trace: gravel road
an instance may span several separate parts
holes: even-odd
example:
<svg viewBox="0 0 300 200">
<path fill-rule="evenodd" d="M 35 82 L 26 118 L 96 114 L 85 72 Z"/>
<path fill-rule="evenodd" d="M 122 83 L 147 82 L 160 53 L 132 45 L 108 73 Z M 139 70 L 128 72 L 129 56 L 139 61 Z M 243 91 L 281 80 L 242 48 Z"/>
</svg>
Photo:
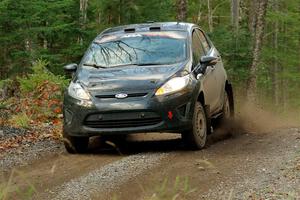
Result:
<svg viewBox="0 0 300 200">
<path fill-rule="evenodd" d="M 55 194 L 54 197 L 50 197 L 49 199 L 55 199 L 60 200 L 64 199 L 69 200 L 87 200 L 92 198 L 92 196 L 104 198 L 105 194 L 112 192 L 118 188 L 122 185 L 139 176 L 145 171 L 149 170 L 161 161 L 168 154 L 158 153 L 149 153 L 145 154 L 141 154 L 129 156 L 118 161 L 107 165 L 97 170 L 88 173 L 81 177 L 72 180 L 48 192 Z"/>
<path fill-rule="evenodd" d="M 89 153 L 85 155 L 70 155 L 65 152 L 61 144 L 48 141 L 24 147 L 19 154 L 11 151 L 0 159 L 0 167 L 3 172 L 2 185 L 10 180 L 10 193 L 7 199 L 24 199 L 24 193 L 28 194 L 29 188 L 34 188 L 33 199 L 120 199 L 124 200 L 141 199 L 173 199 L 177 194 L 177 199 L 300 199 L 300 128 L 289 128 L 279 129 L 266 131 L 268 132 L 239 130 L 230 135 L 225 135 L 221 132 L 211 136 L 209 146 L 201 151 L 190 151 L 186 150 L 177 135 L 171 135 L 139 136 L 129 140 L 117 150 L 111 147 L 104 145 L 96 139 L 91 148 Z M 179 179 L 188 181 L 189 192 L 183 191 L 186 185 L 173 189 Z M 158 190 L 165 184 L 164 190 Z M 13 166 L 15 173 L 11 176 Z M 16 188 L 23 193 L 17 192 Z"/>
</svg>

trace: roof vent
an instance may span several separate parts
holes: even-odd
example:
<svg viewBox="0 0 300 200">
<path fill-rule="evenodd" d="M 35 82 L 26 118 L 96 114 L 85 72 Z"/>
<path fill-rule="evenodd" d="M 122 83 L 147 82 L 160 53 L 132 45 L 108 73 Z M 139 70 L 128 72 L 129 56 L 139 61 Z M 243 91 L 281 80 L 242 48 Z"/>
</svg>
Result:
<svg viewBox="0 0 300 200">
<path fill-rule="evenodd" d="M 149 30 L 152 31 L 160 31 L 161 29 L 161 27 L 150 27 Z"/>
<path fill-rule="evenodd" d="M 135 32 L 135 28 L 128 28 L 123 30 L 125 31 L 123 32 L 130 33 L 131 33 Z"/>
</svg>

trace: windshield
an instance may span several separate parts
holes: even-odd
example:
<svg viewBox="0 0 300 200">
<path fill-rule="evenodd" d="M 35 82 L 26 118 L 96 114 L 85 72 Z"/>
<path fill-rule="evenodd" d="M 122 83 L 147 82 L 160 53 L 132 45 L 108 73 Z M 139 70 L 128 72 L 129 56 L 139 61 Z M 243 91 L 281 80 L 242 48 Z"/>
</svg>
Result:
<svg viewBox="0 0 300 200">
<path fill-rule="evenodd" d="M 167 32 L 155 32 L 137 33 L 133 33 L 118 35 L 109 35 L 101 38 L 93 43 L 86 54 L 83 60 L 83 65 L 98 67 L 113 67 L 125 65 L 148 65 L 171 64 L 181 62 L 186 59 L 186 44 L 187 32 L 181 32 L 169 31 Z"/>
</svg>

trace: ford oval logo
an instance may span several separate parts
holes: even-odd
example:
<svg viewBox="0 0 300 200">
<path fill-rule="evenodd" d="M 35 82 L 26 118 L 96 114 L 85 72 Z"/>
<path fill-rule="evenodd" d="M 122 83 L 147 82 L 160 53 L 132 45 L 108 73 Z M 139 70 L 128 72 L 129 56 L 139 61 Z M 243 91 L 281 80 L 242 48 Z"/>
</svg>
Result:
<svg viewBox="0 0 300 200">
<path fill-rule="evenodd" d="M 128 97 L 128 95 L 124 93 L 119 93 L 121 94 L 117 94 L 114 96 L 118 99 L 123 99 Z"/>
</svg>

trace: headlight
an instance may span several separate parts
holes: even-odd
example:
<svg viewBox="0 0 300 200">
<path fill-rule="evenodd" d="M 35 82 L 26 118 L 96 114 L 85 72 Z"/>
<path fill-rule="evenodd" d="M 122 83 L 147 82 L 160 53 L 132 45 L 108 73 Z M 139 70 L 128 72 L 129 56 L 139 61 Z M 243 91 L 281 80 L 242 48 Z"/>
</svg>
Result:
<svg viewBox="0 0 300 200">
<path fill-rule="evenodd" d="M 172 79 L 167 82 L 161 87 L 156 91 L 155 95 L 159 96 L 160 95 L 164 95 L 176 92 L 181 90 L 185 88 L 188 84 L 189 80 L 189 76 L 186 76 L 182 77 L 176 77 Z"/>
<path fill-rule="evenodd" d="M 76 99 L 83 100 L 90 100 L 90 96 L 89 95 L 82 87 L 79 83 L 77 83 L 71 82 L 68 89 L 68 94 L 71 96 Z"/>
</svg>

